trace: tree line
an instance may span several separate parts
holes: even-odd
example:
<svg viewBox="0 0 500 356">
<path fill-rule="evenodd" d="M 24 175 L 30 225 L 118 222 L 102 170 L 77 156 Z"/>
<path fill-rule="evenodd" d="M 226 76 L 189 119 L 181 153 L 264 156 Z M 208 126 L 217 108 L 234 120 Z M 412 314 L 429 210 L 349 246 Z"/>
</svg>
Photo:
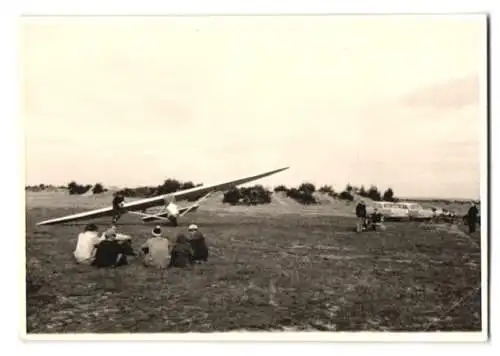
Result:
<svg viewBox="0 0 500 356">
<path fill-rule="evenodd" d="M 397 200 L 391 187 L 382 193 L 375 185 L 371 185 L 368 191 L 363 185 L 359 188 L 349 184 L 340 192 L 336 192 L 331 185 L 322 185 L 317 191 L 339 200 L 353 201 L 356 195 L 376 201 L 389 201 L 393 202 Z M 313 193 L 316 192 L 316 188 L 314 184 L 310 183 L 303 183 L 297 188 L 287 188 L 286 186 L 282 185 L 277 186 L 274 190 L 276 192 L 284 192 L 289 197 L 303 204 L 318 204 Z"/>
<path fill-rule="evenodd" d="M 376 201 L 398 201 L 394 194 L 394 192 L 391 187 L 384 191 L 380 190 L 374 185 L 370 185 L 367 190 L 363 184 L 359 187 L 348 184 L 341 192 L 336 192 L 331 185 L 322 185 L 318 190 L 313 183 L 305 182 L 296 187 L 288 187 L 284 185 L 279 185 L 274 188 L 274 193 L 283 192 L 288 197 L 304 205 L 319 204 L 314 193 L 318 192 L 340 200 L 353 201 L 356 195 Z M 273 192 L 265 188 L 261 185 L 256 185 L 249 187 L 234 188 L 224 193 L 222 200 L 225 203 L 233 205 L 254 205 L 267 204 L 271 202 Z M 158 195 L 167 194 L 196 187 L 203 184 L 190 181 L 183 182 L 172 178 L 167 178 L 159 186 L 143 186 L 132 188 L 124 188 L 119 191 L 126 197 L 150 197 Z M 84 194 L 90 191 L 94 194 L 101 194 L 109 190 L 104 187 L 102 183 L 88 184 L 80 184 L 75 181 L 71 181 L 66 187 L 61 187 L 67 189 L 70 195 L 79 195 Z M 34 190 L 43 190 L 53 186 L 42 185 L 27 187 L 25 189 Z M 186 197 L 187 201 L 194 201 L 202 197 L 200 194 Z"/>
</svg>

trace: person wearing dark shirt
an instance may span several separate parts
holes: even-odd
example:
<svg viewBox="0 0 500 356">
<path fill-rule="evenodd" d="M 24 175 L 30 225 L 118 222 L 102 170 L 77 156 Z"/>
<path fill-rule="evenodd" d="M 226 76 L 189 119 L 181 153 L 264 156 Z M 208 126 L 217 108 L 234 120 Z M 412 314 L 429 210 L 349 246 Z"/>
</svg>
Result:
<svg viewBox="0 0 500 356">
<path fill-rule="evenodd" d="M 176 267 L 181 268 L 191 267 L 193 263 L 193 252 L 186 236 L 182 233 L 178 235 L 177 240 L 171 252 L 170 262 L 167 268 Z"/>
<path fill-rule="evenodd" d="M 129 240 L 122 241 L 124 242 L 118 241 L 118 242 L 121 246 L 123 253 L 126 256 L 137 256 L 137 254 L 134 250 L 133 245 L 132 247 L 132 242 L 129 238 Z"/>
<path fill-rule="evenodd" d="M 356 207 L 356 215 L 358 219 L 357 228 L 358 232 L 360 230 L 365 230 L 367 225 L 367 214 L 365 202 L 363 201 L 364 200 L 360 201 Z"/>
<path fill-rule="evenodd" d="M 208 247 L 207 247 L 205 239 L 203 235 L 200 231 L 196 231 L 193 235 L 189 242 L 193 251 L 193 261 L 196 262 L 206 262 L 208 258 Z"/>
<path fill-rule="evenodd" d="M 113 216 L 112 223 L 115 224 L 117 223 L 121 215 L 121 209 L 122 205 L 124 202 L 124 198 L 122 194 L 118 192 L 115 195 L 112 202 L 113 210 Z"/>
<path fill-rule="evenodd" d="M 122 266 L 128 264 L 126 256 L 129 253 L 128 248 L 125 247 L 116 240 L 116 233 L 111 229 L 105 233 L 105 240 L 101 241 L 97 246 L 94 260 L 92 263 L 93 266 L 98 267 L 117 267 Z"/>
<path fill-rule="evenodd" d="M 364 201 L 360 201 L 356 207 L 356 213 L 357 217 L 364 218 L 365 218 L 367 213 L 366 210 L 366 206 Z"/>
<path fill-rule="evenodd" d="M 472 203 L 470 208 L 467 214 L 467 220 L 470 234 L 474 233 L 476 230 L 477 218 L 478 214 L 478 210 L 475 204 L 476 203 Z"/>
<path fill-rule="evenodd" d="M 371 216 L 371 226 L 374 231 L 377 230 L 377 227 L 381 227 L 382 229 L 382 224 L 383 216 L 378 211 L 376 208 Z"/>
</svg>

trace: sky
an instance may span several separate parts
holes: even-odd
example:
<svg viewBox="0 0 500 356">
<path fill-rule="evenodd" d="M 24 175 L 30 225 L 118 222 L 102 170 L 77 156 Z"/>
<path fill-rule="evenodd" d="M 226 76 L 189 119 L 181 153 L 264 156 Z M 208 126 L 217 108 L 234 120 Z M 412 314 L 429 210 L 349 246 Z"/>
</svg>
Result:
<svg viewBox="0 0 500 356">
<path fill-rule="evenodd" d="M 209 184 L 288 166 L 289 170 L 259 181 L 266 186 L 295 185 L 307 181 L 341 190 L 348 184 L 392 188 L 396 196 L 478 198 L 480 193 L 481 148 L 485 123 L 486 18 L 478 16 L 342 16 L 115 17 L 24 18 L 19 44 L 23 123 L 25 130 L 26 184 L 66 184 L 72 180 L 83 183 L 122 186 L 158 185 L 167 177 Z"/>
</svg>

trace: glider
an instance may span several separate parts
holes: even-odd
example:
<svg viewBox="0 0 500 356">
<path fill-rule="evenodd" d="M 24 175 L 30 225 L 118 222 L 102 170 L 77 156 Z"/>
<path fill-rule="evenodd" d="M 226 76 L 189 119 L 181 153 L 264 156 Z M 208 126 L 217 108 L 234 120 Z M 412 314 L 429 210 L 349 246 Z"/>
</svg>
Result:
<svg viewBox="0 0 500 356">
<path fill-rule="evenodd" d="M 205 186 L 200 186 L 175 192 L 129 202 L 122 203 L 120 211 L 121 214 L 130 213 L 141 217 L 143 222 L 159 220 L 172 224 L 173 226 L 177 226 L 180 218 L 190 212 L 195 211 L 199 208 L 199 204 L 214 192 L 221 191 L 226 191 L 234 188 L 239 185 L 263 178 L 280 172 L 290 168 L 286 167 L 264 173 L 227 182 Z M 37 226 L 46 225 L 51 225 L 87 219 L 98 218 L 108 216 L 113 216 L 115 212 L 112 206 L 84 212 L 47 220 L 37 223 Z M 188 207 L 180 208 L 175 204 L 176 199 L 181 199 L 196 198 L 202 196 L 194 204 Z M 153 214 L 144 213 L 148 208 L 162 206 L 160 211 Z"/>
</svg>

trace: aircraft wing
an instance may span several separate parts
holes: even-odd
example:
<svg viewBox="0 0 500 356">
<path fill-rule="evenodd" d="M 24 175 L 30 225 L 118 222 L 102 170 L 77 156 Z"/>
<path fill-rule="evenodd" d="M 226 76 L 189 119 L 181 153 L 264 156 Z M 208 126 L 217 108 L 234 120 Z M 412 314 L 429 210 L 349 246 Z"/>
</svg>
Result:
<svg viewBox="0 0 500 356">
<path fill-rule="evenodd" d="M 288 169 L 289 167 L 279 169 L 256 175 L 226 182 L 204 186 L 200 186 L 168 194 L 174 197 L 178 200 L 190 198 L 196 198 L 207 194 L 210 192 L 222 191 L 226 191 L 231 189 L 237 186 L 275 174 L 283 171 Z"/>
<path fill-rule="evenodd" d="M 204 195 L 210 192 L 219 191 L 227 191 L 239 185 L 243 184 L 272 175 L 288 169 L 289 167 L 283 168 L 256 175 L 227 182 L 205 186 L 201 186 L 188 189 L 154 197 L 127 202 L 122 205 L 122 210 L 127 211 L 144 210 L 152 207 L 164 205 L 166 197 L 174 197 L 177 199 L 182 199 Z M 112 205 L 108 207 L 70 215 L 58 218 L 47 220 L 37 223 L 37 226 L 46 225 L 50 225 L 67 222 L 96 218 L 107 216 L 111 216 L 113 212 Z"/>
<path fill-rule="evenodd" d="M 111 216 L 113 213 L 113 209 L 111 205 L 109 207 L 87 211 L 66 216 L 58 218 L 47 220 L 37 223 L 37 226 L 46 225 L 50 225 L 81 220 L 97 218 L 108 216 Z M 137 210 L 142 210 L 157 206 L 164 205 L 164 196 L 159 196 L 155 197 L 128 202 L 122 205 L 122 211 Z"/>
</svg>

